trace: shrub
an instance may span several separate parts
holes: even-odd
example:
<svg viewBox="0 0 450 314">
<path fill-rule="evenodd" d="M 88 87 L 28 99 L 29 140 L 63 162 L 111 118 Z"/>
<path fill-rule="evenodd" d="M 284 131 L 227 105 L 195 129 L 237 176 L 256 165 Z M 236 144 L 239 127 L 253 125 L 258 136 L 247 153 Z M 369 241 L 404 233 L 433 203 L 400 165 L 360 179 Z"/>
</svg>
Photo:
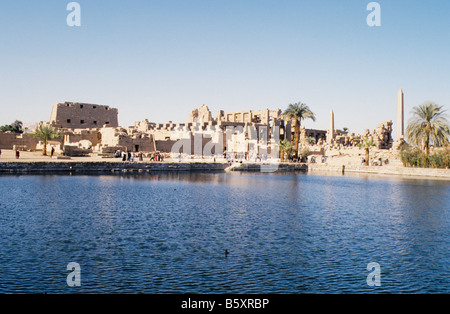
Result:
<svg viewBox="0 0 450 314">
<path fill-rule="evenodd" d="M 311 155 L 311 151 L 307 148 L 303 148 L 303 150 L 302 148 L 299 154 L 299 158 L 300 162 L 306 162 L 309 155 Z"/>
<path fill-rule="evenodd" d="M 425 153 L 418 149 L 405 148 L 400 151 L 400 157 L 402 162 L 405 167 L 433 168 L 437 168 L 450 169 L 450 151 L 447 147 L 447 150 L 435 152 L 427 157 Z"/>
<path fill-rule="evenodd" d="M 307 139 L 306 137 L 306 142 L 310 145 L 315 145 L 316 143 L 316 139 L 312 137 L 308 137 Z"/>
</svg>

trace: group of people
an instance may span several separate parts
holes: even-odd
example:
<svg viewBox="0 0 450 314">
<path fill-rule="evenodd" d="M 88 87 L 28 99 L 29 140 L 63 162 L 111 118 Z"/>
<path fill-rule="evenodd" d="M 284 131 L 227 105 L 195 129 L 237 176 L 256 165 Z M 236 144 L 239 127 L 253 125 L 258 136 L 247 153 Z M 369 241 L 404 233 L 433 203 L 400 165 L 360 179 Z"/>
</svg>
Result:
<svg viewBox="0 0 450 314">
<path fill-rule="evenodd" d="M 134 162 L 136 157 L 137 159 L 138 157 L 139 161 L 143 161 L 143 155 L 142 153 L 136 154 L 133 152 L 123 152 L 121 153 L 122 159 L 122 161 L 127 161 Z"/>
<path fill-rule="evenodd" d="M 249 153 L 230 153 L 224 152 L 223 157 L 228 161 L 233 161 L 231 162 L 238 161 L 251 161 L 258 162 L 267 161 L 268 159 L 268 155 L 266 154 L 253 154 L 249 155 Z"/>
<path fill-rule="evenodd" d="M 156 153 L 152 153 L 150 157 L 150 161 L 162 161 L 164 160 L 164 156 L 161 153 L 157 152 Z"/>
<path fill-rule="evenodd" d="M 388 159 L 384 160 L 382 158 L 378 158 L 377 160 L 370 158 L 369 161 L 369 165 L 376 166 L 383 166 L 384 163 L 386 165 L 389 164 L 389 160 Z M 361 165 L 365 165 L 366 163 L 366 159 L 364 158 L 362 158 L 361 163 Z"/>
<path fill-rule="evenodd" d="M 144 154 L 141 152 L 137 153 L 131 152 L 127 152 L 118 150 L 114 152 L 114 157 L 117 158 L 122 158 L 122 161 L 127 161 L 134 162 L 136 158 L 139 161 L 144 161 Z M 156 153 L 152 153 L 149 158 L 150 158 L 150 161 L 164 161 L 164 157 L 161 153 L 157 152 Z"/>
</svg>

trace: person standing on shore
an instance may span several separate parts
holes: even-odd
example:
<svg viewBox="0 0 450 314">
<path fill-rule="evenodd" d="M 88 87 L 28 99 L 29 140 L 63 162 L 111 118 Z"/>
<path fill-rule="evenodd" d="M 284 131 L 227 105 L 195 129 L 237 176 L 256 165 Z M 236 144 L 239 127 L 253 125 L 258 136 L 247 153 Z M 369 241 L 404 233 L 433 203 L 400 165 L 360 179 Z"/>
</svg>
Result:
<svg viewBox="0 0 450 314">
<path fill-rule="evenodd" d="M 19 150 L 16 150 L 16 159 L 19 159 L 20 155 L 20 154 Z"/>
<path fill-rule="evenodd" d="M 0 150 L 0 158 L 1 156 L 1 148 Z"/>
</svg>

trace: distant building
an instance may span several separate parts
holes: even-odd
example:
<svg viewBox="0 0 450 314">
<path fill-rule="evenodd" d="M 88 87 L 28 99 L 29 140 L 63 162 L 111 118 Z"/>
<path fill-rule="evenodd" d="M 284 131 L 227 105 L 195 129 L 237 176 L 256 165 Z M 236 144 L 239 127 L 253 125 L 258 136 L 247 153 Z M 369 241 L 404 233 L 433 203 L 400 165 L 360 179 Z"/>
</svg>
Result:
<svg viewBox="0 0 450 314">
<path fill-rule="evenodd" d="M 75 129 L 80 129 L 101 128 L 105 126 L 114 127 L 118 127 L 118 109 L 102 105 L 68 102 L 54 104 L 51 112 L 50 123 L 60 128 Z"/>
</svg>

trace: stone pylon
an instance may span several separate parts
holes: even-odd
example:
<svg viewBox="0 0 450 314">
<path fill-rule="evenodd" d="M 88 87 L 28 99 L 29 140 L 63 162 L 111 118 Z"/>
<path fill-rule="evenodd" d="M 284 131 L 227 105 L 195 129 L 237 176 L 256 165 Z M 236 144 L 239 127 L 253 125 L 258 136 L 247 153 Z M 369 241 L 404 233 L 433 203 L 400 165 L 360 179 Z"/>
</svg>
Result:
<svg viewBox="0 0 450 314">
<path fill-rule="evenodd" d="M 404 138 L 404 95 L 402 89 L 400 89 L 398 93 L 397 113 L 397 140 Z"/>
<path fill-rule="evenodd" d="M 333 110 L 331 110 L 330 115 L 330 123 L 328 133 L 327 142 L 330 143 L 334 140 L 335 136 L 334 119 L 334 114 Z"/>
</svg>

